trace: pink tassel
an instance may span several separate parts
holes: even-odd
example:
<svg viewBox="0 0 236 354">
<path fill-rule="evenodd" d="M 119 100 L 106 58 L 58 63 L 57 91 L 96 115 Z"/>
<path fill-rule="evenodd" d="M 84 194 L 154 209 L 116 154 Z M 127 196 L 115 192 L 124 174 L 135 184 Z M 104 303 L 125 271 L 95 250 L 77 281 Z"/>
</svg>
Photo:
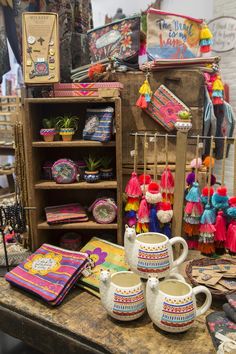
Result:
<svg viewBox="0 0 236 354">
<path fill-rule="evenodd" d="M 146 109 L 148 106 L 148 104 L 146 100 L 144 95 L 141 95 L 138 100 L 137 99 L 136 106 L 137 106 L 143 109 Z"/>
<path fill-rule="evenodd" d="M 228 228 L 227 234 L 226 247 L 230 251 L 233 253 L 236 253 L 236 222 L 234 219 L 230 224 Z"/>
<path fill-rule="evenodd" d="M 149 221 L 149 210 L 147 202 L 145 197 L 142 197 L 142 199 L 140 203 L 140 206 L 138 212 L 138 221 L 142 223 L 148 223 Z"/>
<path fill-rule="evenodd" d="M 219 211 L 216 218 L 215 229 L 216 229 L 215 234 L 214 240 L 217 242 L 222 242 L 226 241 L 226 222 L 225 220 L 223 211 Z"/>
<path fill-rule="evenodd" d="M 193 208 L 195 203 L 193 202 L 187 202 L 186 206 L 185 207 L 185 213 L 189 215 L 191 215 Z"/>
<path fill-rule="evenodd" d="M 170 193 L 173 193 L 174 191 L 174 177 L 169 168 L 167 167 L 162 174 L 161 178 L 160 185 L 163 191 L 167 191 L 166 190 Z"/>
<path fill-rule="evenodd" d="M 210 233 L 215 233 L 216 230 L 214 225 L 210 224 L 201 224 L 200 229 L 200 233 L 207 233 L 212 234 Z"/>
<path fill-rule="evenodd" d="M 137 174 L 134 172 L 133 171 L 130 179 L 127 184 L 125 189 L 125 193 L 130 197 L 140 197 L 142 195 L 142 191 L 138 180 Z"/>
<path fill-rule="evenodd" d="M 193 209 L 195 210 L 193 210 L 196 216 L 201 216 L 203 212 L 204 211 L 203 206 L 201 202 L 196 202 L 195 204 L 194 202 L 194 207 Z"/>
<path fill-rule="evenodd" d="M 187 239 L 188 248 L 191 250 L 197 250 L 198 248 L 198 242 L 197 240 L 193 240 L 190 238 Z"/>
</svg>

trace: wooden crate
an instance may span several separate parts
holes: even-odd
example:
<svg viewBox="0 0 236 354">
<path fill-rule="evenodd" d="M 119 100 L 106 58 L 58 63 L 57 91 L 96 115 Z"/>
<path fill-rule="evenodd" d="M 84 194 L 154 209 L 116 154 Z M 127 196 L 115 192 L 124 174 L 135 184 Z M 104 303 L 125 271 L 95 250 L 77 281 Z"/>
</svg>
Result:
<svg viewBox="0 0 236 354">
<path fill-rule="evenodd" d="M 46 242 L 58 245 L 60 236 L 67 231 L 73 230 L 74 231 L 82 232 L 84 243 L 87 237 L 96 236 L 106 238 L 111 236 L 119 244 L 123 244 L 122 221 L 122 167 L 121 156 L 122 146 L 121 131 L 122 127 L 121 116 L 121 98 L 109 98 L 105 99 L 96 97 L 92 98 L 74 97 L 66 98 L 37 98 L 25 100 L 24 128 L 26 155 L 26 168 L 28 184 L 29 205 L 37 208 L 30 213 L 30 220 L 32 240 L 32 248 L 36 249 Z M 61 158 L 69 158 L 76 161 L 88 155 L 89 153 L 101 156 L 108 155 L 113 157 L 113 162 L 116 173 L 116 179 L 113 181 L 102 181 L 98 183 L 90 183 L 82 182 L 70 184 L 57 184 L 53 181 L 41 180 L 42 168 L 42 164 L 47 160 L 55 161 Z M 106 197 L 108 192 L 117 201 L 117 221 L 111 224 L 99 224 L 91 219 L 87 222 L 66 224 L 48 225 L 45 219 L 45 207 L 50 206 L 78 202 L 89 207 L 96 198 L 106 195 Z M 93 107 L 103 107 L 107 105 L 113 106 L 115 110 L 115 121 L 116 129 L 115 140 L 108 143 L 102 143 L 94 141 L 82 140 L 82 131 L 84 127 L 86 116 L 86 109 Z M 42 141 L 39 132 L 42 125 L 42 121 L 43 117 L 57 116 L 68 112 L 72 114 L 78 114 L 80 118 L 78 131 L 71 142 L 67 142 L 59 141 L 47 142 Z"/>
<path fill-rule="evenodd" d="M 126 73 L 118 73 L 116 79 L 124 85 L 124 89 L 121 94 L 122 100 L 122 111 L 123 129 L 122 133 L 123 145 L 122 155 L 123 159 L 123 164 L 133 164 L 133 159 L 130 155 L 130 151 L 134 149 L 134 140 L 128 133 L 142 130 L 145 131 L 155 131 L 161 134 L 166 134 L 167 132 L 143 111 L 135 105 L 139 95 L 139 89 L 144 80 L 144 73 L 140 72 L 128 72 Z M 193 117 L 192 121 L 193 125 L 191 132 L 193 134 L 202 134 L 203 128 L 203 115 L 204 93 L 204 79 L 202 73 L 196 69 L 184 70 L 177 70 L 173 69 L 159 72 L 155 72 L 151 74 L 150 82 L 153 92 L 160 84 L 164 84 L 191 109 Z M 169 163 L 175 163 L 176 157 L 175 148 L 176 148 L 174 139 L 169 141 Z M 195 156 L 195 141 L 189 141 L 187 152 L 187 163 L 191 161 Z M 165 158 L 164 147 L 164 139 L 161 139 L 158 145 L 158 160 L 164 162 Z M 143 149 L 143 139 L 139 139 L 139 161 L 142 162 L 143 157 L 142 153 Z M 147 156 L 148 162 L 153 162 L 153 150 L 150 146 Z"/>
</svg>

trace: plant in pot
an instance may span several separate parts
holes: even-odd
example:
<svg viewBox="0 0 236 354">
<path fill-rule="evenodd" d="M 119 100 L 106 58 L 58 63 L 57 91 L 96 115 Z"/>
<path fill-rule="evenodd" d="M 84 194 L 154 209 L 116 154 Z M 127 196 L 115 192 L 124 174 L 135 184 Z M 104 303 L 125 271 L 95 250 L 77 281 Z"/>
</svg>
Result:
<svg viewBox="0 0 236 354">
<path fill-rule="evenodd" d="M 99 167 L 100 167 L 102 159 L 95 159 L 97 158 L 90 155 L 89 156 L 86 160 L 85 158 L 86 168 L 84 176 L 84 180 L 89 183 L 94 183 L 99 181 L 100 179 Z"/>
<path fill-rule="evenodd" d="M 109 180 L 113 178 L 114 176 L 113 172 L 113 168 L 111 167 L 111 163 L 113 159 L 113 158 L 108 156 L 104 156 L 101 161 L 101 166 L 100 171 L 101 179 L 104 180 Z"/>
<path fill-rule="evenodd" d="M 56 127 L 61 130 L 60 131 L 59 133 L 62 137 L 63 141 L 71 141 L 73 136 L 78 128 L 78 123 L 79 117 L 65 114 L 65 115 L 57 117 L 57 120 Z"/>
<path fill-rule="evenodd" d="M 54 137 L 56 134 L 55 124 L 56 125 L 55 119 L 51 119 L 45 118 L 42 121 L 43 127 L 44 128 L 40 129 L 40 135 L 43 136 L 45 142 L 52 142 L 54 139 Z"/>
</svg>

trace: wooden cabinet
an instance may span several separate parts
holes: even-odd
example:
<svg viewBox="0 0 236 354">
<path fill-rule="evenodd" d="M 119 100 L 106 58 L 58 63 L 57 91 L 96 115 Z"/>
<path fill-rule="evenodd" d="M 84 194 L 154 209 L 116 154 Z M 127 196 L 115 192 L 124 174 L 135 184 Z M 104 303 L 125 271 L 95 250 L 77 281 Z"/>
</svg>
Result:
<svg viewBox="0 0 236 354">
<path fill-rule="evenodd" d="M 35 249 L 45 242 L 58 245 L 60 236 L 65 232 L 71 230 L 77 230 L 85 239 L 92 236 L 101 237 L 111 239 L 120 244 L 123 242 L 122 233 L 122 157 L 121 118 L 121 101 L 119 97 L 106 99 L 100 98 L 36 98 L 25 99 L 24 108 L 24 126 L 26 157 L 26 164 L 29 201 L 30 206 L 36 207 L 36 210 L 31 212 L 30 221 L 32 240 L 32 248 Z M 113 157 L 113 166 L 116 172 L 116 176 L 114 180 L 95 183 L 80 182 L 71 184 L 57 184 L 53 181 L 45 180 L 42 179 L 42 166 L 45 161 L 55 161 L 61 158 L 69 158 L 76 161 L 88 156 L 89 153 L 99 156 L 109 155 Z M 117 221 L 111 224 L 98 224 L 89 215 L 89 221 L 80 223 L 60 224 L 51 226 L 47 224 L 45 216 L 45 207 L 69 203 L 79 202 L 84 206 L 90 206 L 95 199 L 104 196 L 111 196 L 117 201 Z M 88 141 L 82 140 L 82 132 L 85 122 L 87 108 L 98 108 L 112 106 L 115 110 L 115 132 L 113 140 L 108 143 L 102 143 L 94 141 Z M 68 113 L 79 115 L 79 127 L 77 135 L 74 136 L 71 142 L 58 141 L 48 142 L 42 141 L 39 132 L 42 125 L 42 119 L 60 115 Z"/>
</svg>

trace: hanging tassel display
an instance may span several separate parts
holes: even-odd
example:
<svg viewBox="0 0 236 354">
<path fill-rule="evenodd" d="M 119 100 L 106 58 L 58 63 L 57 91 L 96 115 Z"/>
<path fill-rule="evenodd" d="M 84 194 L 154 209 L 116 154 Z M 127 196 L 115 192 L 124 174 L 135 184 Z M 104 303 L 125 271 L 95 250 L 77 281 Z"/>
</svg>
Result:
<svg viewBox="0 0 236 354">
<path fill-rule="evenodd" d="M 202 166 L 202 161 L 199 157 L 199 136 L 197 137 L 196 152 L 196 158 L 192 162 L 192 166 L 195 170 L 194 177 L 194 181 L 185 198 L 187 203 L 186 204 L 184 212 L 184 231 L 186 235 L 186 240 L 190 249 L 198 249 L 198 240 L 199 230 L 200 218 L 203 212 L 203 207 L 201 202 L 201 198 L 199 184 L 197 181 L 198 177 L 198 168 Z"/>
<path fill-rule="evenodd" d="M 137 219 L 136 214 L 139 208 L 140 198 L 142 196 L 142 192 L 137 175 L 136 171 L 137 169 L 137 165 L 138 143 L 138 136 L 139 135 L 135 134 L 135 138 L 134 157 L 134 172 L 132 172 L 131 177 L 128 182 L 126 186 L 125 191 L 127 198 L 126 204 L 125 207 L 125 222 L 131 227 L 136 225 Z"/>
<path fill-rule="evenodd" d="M 144 82 L 140 88 L 139 90 L 140 96 L 137 101 L 136 104 L 136 106 L 140 107 L 142 109 L 146 109 L 148 106 L 148 104 L 151 100 L 152 92 L 149 81 L 149 73 L 148 73 Z"/>
<path fill-rule="evenodd" d="M 236 253 L 236 197 L 231 197 L 229 200 L 229 204 L 230 206 L 227 211 L 227 216 L 229 217 L 230 221 L 227 232 L 226 238 L 226 242 L 225 246 L 232 255 L 235 255 Z"/>
<path fill-rule="evenodd" d="M 136 232 L 139 234 L 140 233 L 145 233 L 149 231 L 149 220 L 150 222 L 149 215 L 149 210 L 147 202 L 145 197 L 143 196 L 141 201 L 140 204 L 137 216 L 138 216 L 138 220 L 136 228 Z"/>
<path fill-rule="evenodd" d="M 168 166 L 168 135 L 166 135 L 165 138 L 165 156 L 166 154 L 165 160 L 166 158 L 165 164 L 165 168 L 161 176 L 160 185 L 162 193 L 163 201 L 168 201 L 172 204 L 173 204 L 174 194 L 174 177 Z"/>
<path fill-rule="evenodd" d="M 209 53 L 211 51 L 212 39 L 213 37 L 211 32 L 209 28 L 205 22 L 202 26 L 202 28 L 200 34 L 200 49 L 201 53 Z"/>
<path fill-rule="evenodd" d="M 213 85 L 212 90 L 213 88 L 212 95 L 212 101 L 214 105 L 224 104 L 224 86 L 219 75 L 217 75 L 216 79 L 213 83 Z"/>
<path fill-rule="evenodd" d="M 212 208 L 210 204 L 211 182 L 211 178 L 210 178 L 212 171 L 212 158 L 214 141 L 212 135 L 211 139 L 210 150 L 210 161 L 208 175 L 208 199 L 203 213 L 200 220 L 200 225 L 199 250 L 200 250 L 202 254 L 211 256 L 210 255 L 214 254 L 215 250 L 214 239 L 215 232 L 216 230 L 214 225 L 216 220 L 215 213 L 214 209 Z"/>
</svg>

